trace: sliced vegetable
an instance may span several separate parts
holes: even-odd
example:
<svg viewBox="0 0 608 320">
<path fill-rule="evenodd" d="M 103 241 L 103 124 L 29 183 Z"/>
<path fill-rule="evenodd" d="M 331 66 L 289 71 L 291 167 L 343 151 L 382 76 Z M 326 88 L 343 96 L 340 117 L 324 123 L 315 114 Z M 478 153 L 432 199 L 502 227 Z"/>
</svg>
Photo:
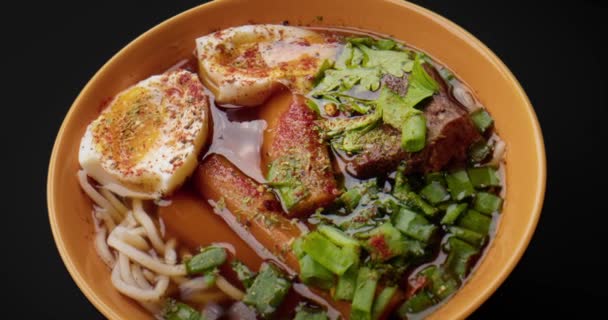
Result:
<svg viewBox="0 0 608 320">
<path fill-rule="evenodd" d="M 303 283 L 313 286 L 321 288 L 326 290 L 334 286 L 334 276 L 332 272 L 318 263 L 309 255 L 305 255 L 299 260 L 300 268 L 300 272 L 299 276 Z"/>
<path fill-rule="evenodd" d="M 419 195 L 412 191 L 407 178 L 405 175 L 405 164 L 400 164 L 397 169 L 395 179 L 395 184 L 392 193 L 394 197 L 403 202 L 408 206 L 419 210 L 429 217 L 433 217 L 440 211 L 435 207 L 428 203 Z"/>
<path fill-rule="evenodd" d="M 207 272 L 221 265 L 226 261 L 227 255 L 225 249 L 221 247 L 214 246 L 210 246 L 205 248 L 198 254 L 194 256 L 186 262 L 186 269 L 189 274 L 198 274 Z"/>
<path fill-rule="evenodd" d="M 237 277 L 241 282 L 246 289 L 250 287 L 252 284 L 256 276 L 256 273 L 250 270 L 245 264 L 238 260 L 234 260 L 233 262 L 232 260 L 231 266 L 233 270 L 237 275 Z"/>
<path fill-rule="evenodd" d="M 366 249 L 370 254 L 372 260 L 381 261 L 385 261 L 396 256 L 405 255 L 408 251 L 408 245 L 403 236 L 389 221 L 380 226 L 360 236 L 368 238 L 364 245 Z"/>
<path fill-rule="evenodd" d="M 197 311 L 193 308 L 186 304 L 170 299 L 164 309 L 163 314 L 164 319 L 169 320 L 204 320 L 204 317 Z"/>
<path fill-rule="evenodd" d="M 250 306 L 252 306 L 262 318 L 267 318 L 275 312 L 277 308 L 282 302 L 291 287 L 291 283 L 278 268 L 268 263 L 262 264 L 262 266 L 258 275 L 255 279 L 251 287 L 247 289 L 243 302 Z"/>
<path fill-rule="evenodd" d="M 450 237 L 448 241 L 450 251 L 449 252 L 445 262 L 445 267 L 454 274 L 462 279 L 466 276 L 470 268 L 470 264 L 472 257 L 478 253 L 478 249 L 467 243 L 455 237 Z"/>
<path fill-rule="evenodd" d="M 402 77 L 405 71 L 412 71 L 412 64 L 408 53 L 403 51 L 381 50 L 376 50 L 362 44 L 357 44 L 357 46 L 364 54 L 363 66 L 369 68 L 378 68 L 382 74 L 390 74 L 398 77 Z"/>
<path fill-rule="evenodd" d="M 297 312 L 294 318 L 294 320 L 327 320 L 328 318 L 327 314 L 323 311 L 317 310 L 311 310 L 307 308 L 300 308 Z"/>
<path fill-rule="evenodd" d="M 428 184 L 435 182 L 438 182 L 441 186 L 445 187 L 447 185 L 446 184 L 443 172 L 433 172 L 425 174 L 424 179 L 425 177 L 425 182 Z"/>
<path fill-rule="evenodd" d="M 357 283 L 355 292 L 352 303 L 351 315 L 351 319 L 355 320 L 360 319 L 371 319 L 371 312 L 378 280 L 378 275 L 375 270 L 365 267 L 359 268 L 357 279 Z"/>
<path fill-rule="evenodd" d="M 417 114 L 414 114 L 407 118 L 402 128 L 401 145 L 404 151 L 411 152 L 417 152 L 423 149 L 425 145 L 426 141 L 426 120 L 425 116 L 421 113 Z"/>
<path fill-rule="evenodd" d="M 358 265 L 353 265 L 342 275 L 338 279 L 338 280 L 333 296 L 334 299 L 341 300 L 352 301 L 356 287 L 356 284 L 358 272 Z"/>
<path fill-rule="evenodd" d="M 483 214 L 482 214 L 475 210 L 470 209 L 458 220 L 458 226 L 477 232 L 483 235 L 487 235 L 492 221 L 491 218 Z"/>
<path fill-rule="evenodd" d="M 422 216 L 406 208 L 402 208 L 395 216 L 394 214 L 393 222 L 395 227 L 406 235 L 423 242 L 428 242 L 433 235 L 437 229 L 437 227 L 429 222 L 429 221 Z"/>
<path fill-rule="evenodd" d="M 465 203 L 459 204 L 455 203 L 451 203 L 446 209 L 446 213 L 442 219 L 440 223 L 446 225 L 450 225 L 454 224 L 461 214 L 467 209 L 468 205 Z"/>
<path fill-rule="evenodd" d="M 460 284 L 458 280 L 454 279 L 451 275 L 443 271 L 443 268 L 438 267 L 433 265 L 424 269 L 425 270 L 420 271 L 420 274 L 426 277 L 428 282 L 427 291 L 439 301 L 444 299 L 457 290 Z"/>
<path fill-rule="evenodd" d="M 471 146 L 469 150 L 469 160 L 473 163 L 480 163 L 487 159 L 490 154 L 492 153 L 492 149 L 490 145 L 488 145 L 487 141 L 486 141 L 482 139 L 472 145 Z"/>
<path fill-rule="evenodd" d="M 450 195 L 443 185 L 438 181 L 432 181 L 423 188 L 420 192 L 422 196 L 433 204 L 437 204 L 449 200 Z"/>
<path fill-rule="evenodd" d="M 493 124 L 493 119 L 485 109 L 478 109 L 470 115 L 471 119 L 479 131 L 483 133 L 484 132 Z"/>
<path fill-rule="evenodd" d="M 335 244 L 319 232 L 312 232 L 306 236 L 302 244 L 302 249 L 316 261 L 335 274 L 342 275 L 347 269 L 358 261 L 358 256 L 353 253 L 352 249 L 345 248 L 341 248 Z"/>
<path fill-rule="evenodd" d="M 467 197 L 474 195 L 474 189 L 465 170 L 458 170 L 447 175 L 446 179 L 450 193 L 453 199 L 458 201 L 462 200 Z"/>
<path fill-rule="evenodd" d="M 342 231 L 334 227 L 327 225 L 321 225 L 317 227 L 317 231 L 325 236 L 334 243 L 342 247 L 346 246 L 350 246 L 359 247 L 360 243 L 353 238 L 347 235 Z"/>
<path fill-rule="evenodd" d="M 401 319 L 408 319 L 407 315 L 410 313 L 416 313 L 424 310 L 434 305 L 435 303 L 432 298 L 430 294 L 425 290 L 421 290 L 411 297 L 401 305 L 397 312 Z"/>
<path fill-rule="evenodd" d="M 467 170 L 471 182 L 475 188 L 484 188 L 492 186 L 501 186 L 500 181 L 496 173 L 496 170 L 490 167 L 480 167 L 476 168 L 471 168 Z"/>
<path fill-rule="evenodd" d="M 479 233 L 468 229 L 456 226 L 448 226 L 448 231 L 456 237 L 478 248 L 482 246 L 486 238 L 485 235 Z"/>
<path fill-rule="evenodd" d="M 404 98 L 405 105 L 409 107 L 415 106 L 423 100 L 431 96 L 439 90 L 439 86 L 435 80 L 426 72 L 422 66 L 423 62 L 419 54 L 417 54 L 414 60 L 412 71 L 408 79 L 409 81 L 409 85 L 408 90 Z"/>
<path fill-rule="evenodd" d="M 345 208 L 350 212 L 351 212 L 356 208 L 360 201 L 362 196 L 361 190 L 358 188 L 353 188 L 349 189 L 345 192 L 339 197 L 340 201 L 344 204 Z"/>
<path fill-rule="evenodd" d="M 485 192 L 479 192 L 476 196 L 474 202 L 474 208 L 479 211 L 483 213 L 488 214 L 499 211 L 502 205 L 503 200 L 499 197 L 493 194 Z"/>
<path fill-rule="evenodd" d="M 371 315 L 373 320 L 378 320 L 388 306 L 391 300 L 397 291 L 397 287 L 385 287 L 376 298 L 373 304 L 372 309 L 372 313 Z"/>
</svg>

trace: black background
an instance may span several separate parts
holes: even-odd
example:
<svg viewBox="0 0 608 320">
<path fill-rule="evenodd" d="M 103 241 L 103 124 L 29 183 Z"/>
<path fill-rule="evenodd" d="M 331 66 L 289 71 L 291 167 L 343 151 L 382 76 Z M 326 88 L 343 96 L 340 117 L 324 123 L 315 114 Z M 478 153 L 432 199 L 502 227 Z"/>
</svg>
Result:
<svg viewBox="0 0 608 320">
<path fill-rule="evenodd" d="M 558 1 L 437 1 L 414 1 L 452 20 L 479 38 L 501 58 L 520 81 L 535 108 L 543 130 L 547 150 L 548 178 L 546 198 L 541 220 L 526 253 L 510 276 L 496 292 L 471 318 L 477 319 L 526 318 L 532 314 L 584 318 L 601 309 L 601 303 L 607 299 L 606 226 L 606 124 L 608 104 L 608 71 L 606 67 L 608 31 L 603 27 L 608 19 L 606 5 L 599 2 L 581 1 L 560 5 Z M 72 102 L 89 79 L 114 54 L 134 38 L 160 22 L 199 3 L 195 1 L 130 2 L 124 1 L 82 1 L 65 8 L 51 1 L 41 6 L 22 1 L 20 8 L 3 8 L 2 27 L 2 94 L 3 166 L 10 176 L 4 189 L 10 190 L 4 201 L 6 222 L 0 230 L 2 237 L 2 291 L 9 296 L 5 312 L 16 311 L 28 319 L 99 319 L 103 318 L 77 288 L 60 259 L 51 235 L 46 208 L 46 175 L 52 145 L 62 120 Z"/>
</svg>

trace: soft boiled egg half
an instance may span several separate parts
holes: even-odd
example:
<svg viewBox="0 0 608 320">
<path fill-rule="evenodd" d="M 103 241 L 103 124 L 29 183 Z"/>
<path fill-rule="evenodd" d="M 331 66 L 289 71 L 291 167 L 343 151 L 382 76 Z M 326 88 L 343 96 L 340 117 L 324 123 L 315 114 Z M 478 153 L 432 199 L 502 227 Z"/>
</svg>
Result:
<svg viewBox="0 0 608 320">
<path fill-rule="evenodd" d="M 197 39 L 196 44 L 200 76 L 205 85 L 214 93 L 216 101 L 221 104 L 232 104 L 240 106 L 255 106 L 261 104 L 280 86 L 285 86 L 295 93 L 306 93 L 312 85 L 314 77 L 319 71 L 325 60 L 333 62 L 340 46 L 324 35 L 311 30 L 281 25 L 246 25 L 238 27 L 225 29 Z"/>
<path fill-rule="evenodd" d="M 209 112 L 208 100 L 197 74 L 182 70 L 161 74 L 142 81 L 118 94 L 108 106 L 87 128 L 81 143 L 79 153 L 79 161 L 82 168 L 103 187 L 122 196 L 147 199 L 155 199 L 170 193 L 183 183 L 196 167 L 198 154 L 207 137 Z"/>
</svg>

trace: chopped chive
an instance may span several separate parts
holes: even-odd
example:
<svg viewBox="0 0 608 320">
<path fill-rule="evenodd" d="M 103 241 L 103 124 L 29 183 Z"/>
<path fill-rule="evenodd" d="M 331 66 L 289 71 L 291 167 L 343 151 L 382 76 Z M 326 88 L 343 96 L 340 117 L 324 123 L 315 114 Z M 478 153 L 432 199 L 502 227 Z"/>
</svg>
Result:
<svg viewBox="0 0 608 320">
<path fill-rule="evenodd" d="M 408 314 L 413 313 L 417 313 L 422 311 L 434 305 L 435 303 L 430 295 L 427 290 L 421 290 L 404 302 L 400 307 L 397 312 L 401 319 L 408 319 Z"/>
<path fill-rule="evenodd" d="M 467 243 L 455 237 L 450 237 L 448 241 L 450 252 L 449 250 L 448 256 L 445 263 L 446 268 L 462 279 L 468 274 L 470 267 L 471 258 L 478 253 L 478 249 Z"/>
<path fill-rule="evenodd" d="M 479 192 L 476 196 L 474 202 L 474 208 L 479 211 L 486 214 L 490 214 L 494 212 L 499 211 L 502 205 L 503 200 L 499 197 L 493 194 L 485 192 Z"/>
<path fill-rule="evenodd" d="M 446 209 L 446 213 L 442 219 L 441 224 L 447 225 L 451 225 L 455 223 L 455 222 L 458 218 L 466 209 L 468 205 L 465 203 L 459 204 L 455 203 L 451 203 Z"/>
<path fill-rule="evenodd" d="M 304 255 L 299 261 L 300 269 L 300 278 L 305 284 L 321 288 L 326 290 L 334 286 L 334 277 L 333 273 L 323 266 L 315 261 L 312 257 L 308 255 Z"/>
<path fill-rule="evenodd" d="M 371 319 L 371 312 L 378 280 L 378 275 L 376 271 L 366 267 L 361 267 L 358 272 L 356 288 L 351 307 L 351 319 Z"/>
<path fill-rule="evenodd" d="M 231 264 L 233 271 L 237 274 L 237 278 L 242 282 L 245 288 L 249 288 L 255 279 L 256 273 L 250 270 L 245 264 L 240 261 L 236 260 L 234 260 Z"/>
<path fill-rule="evenodd" d="M 492 149 L 485 140 L 482 140 L 475 143 L 470 147 L 469 152 L 469 158 L 472 163 L 480 163 L 487 159 L 490 154 L 491 154 L 492 150 Z"/>
<path fill-rule="evenodd" d="M 334 227 L 326 225 L 320 225 L 316 230 L 328 238 L 334 243 L 340 246 L 346 246 L 348 245 L 357 247 L 360 245 L 358 241 L 347 235 L 340 230 Z"/>
<path fill-rule="evenodd" d="M 428 287 L 428 292 L 438 300 L 440 301 L 446 298 L 458 289 L 460 284 L 458 280 L 453 278 L 450 274 L 446 273 L 443 269 L 434 265 L 424 269 L 419 273 L 424 276 L 428 279 L 429 283 Z"/>
<path fill-rule="evenodd" d="M 198 274 L 207 272 L 221 265 L 226 261 L 227 255 L 225 249 L 220 247 L 215 246 L 211 246 L 204 249 L 199 253 L 186 262 L 186 269 L 188 274 Z"/>
<path fill-rule="evenodd" d="M 474 189 L 465 170 L 458 170 L 447 175 L 446 179 L 448 187 L 453 199 L 460 201 L 467 197 L 474 195 Z"/>
</svg>

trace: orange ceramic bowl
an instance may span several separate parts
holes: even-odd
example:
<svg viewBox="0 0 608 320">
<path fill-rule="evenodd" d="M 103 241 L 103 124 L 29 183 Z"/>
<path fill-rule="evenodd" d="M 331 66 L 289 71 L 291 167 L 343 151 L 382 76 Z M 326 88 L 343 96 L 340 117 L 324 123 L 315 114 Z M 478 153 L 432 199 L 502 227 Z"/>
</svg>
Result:
<svg viewBox="0 0 608 320">
<path fill-rule="evenodd" d="M 50 161 L 47 193 L 50 223 L 56 243 L 62 258 L 74 280 L 91 302 L 109 319 L 130 319 L 151 318 L 135 303 L 118 293 L 111 285 L 110 272 L 96 254 L 92 241 L 93 231 L 90 200 L 79 190 L 76 174 L 79 167 L 77 159 L 79 143 L 87 125 L 99 114 L 100 103 L 130 85 L 153 74 L 159 73 L 193 52 L 195 38 L 218 29 L 252 23 L 279 23 L 288 20 L 291 25 L 352 27 L 392 36 L 424 51 L 451 69 L 469 86 L 494 117 L 498 133 L 507 142 L 506 167 L 506 200 L 496 235 L 485 255 L 468 281 L 453 297 L 434 312 L 428 319 L 456 319 L 466 317 L 485 301 L 507 277 L 525 251 L 538 221 L 544 196 L 546 171 L 543 139 L 536 116 L 524 91 L 506 66 L 481 42 L 458 26 L 436 14 L 407 2 L 395 0 L 310 0 L 304 1 L 248 0 L 220 0 L 192 9 L 162 23 L 136 39 L 105 64 L 89 82 L 73 104 L 58 133 Z"/>
</svg>

